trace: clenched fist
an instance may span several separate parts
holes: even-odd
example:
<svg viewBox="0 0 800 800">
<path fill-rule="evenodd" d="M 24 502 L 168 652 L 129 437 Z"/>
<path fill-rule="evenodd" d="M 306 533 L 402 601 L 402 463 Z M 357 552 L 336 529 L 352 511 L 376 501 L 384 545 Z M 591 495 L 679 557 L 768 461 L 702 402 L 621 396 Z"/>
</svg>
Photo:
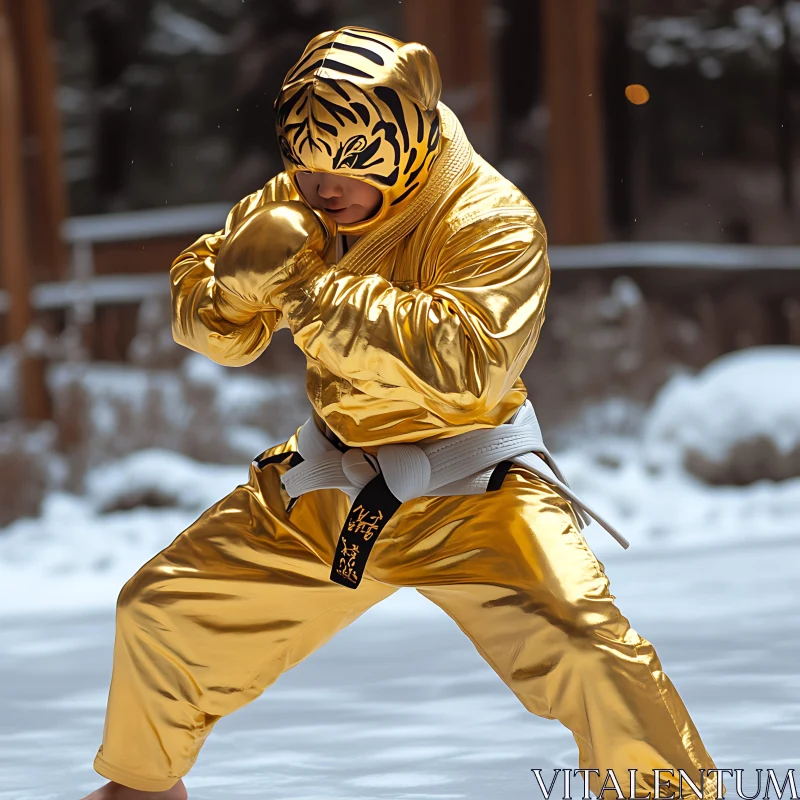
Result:
<svg viewBox="0 0 800 800">
<path fill-rule="evenodd" d="M 302 278 L 319 267 L 321 255 L 336 232 L 336 224 L 331 218 L 317 214 L 300 201 L 268 202 L 249 215 L 227 237 L 218 254 L 214 272 L 217 288 L 215 299 L 220 313 L 233 322 L 245 321 L 258 312 L 274 307 L 270 301 L 271 295 L 290 282 Z"/>
</svg>

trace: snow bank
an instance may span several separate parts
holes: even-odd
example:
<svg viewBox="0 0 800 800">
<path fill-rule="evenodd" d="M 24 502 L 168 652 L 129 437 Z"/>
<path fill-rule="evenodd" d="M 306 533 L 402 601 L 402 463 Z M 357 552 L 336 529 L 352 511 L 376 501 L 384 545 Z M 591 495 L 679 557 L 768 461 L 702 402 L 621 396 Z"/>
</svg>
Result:
<svg viewBox="0 0 800 800">
<path fill-rule="evenodd" d="M 144 563 L 163 549 L 207 508 L 248 478 L 248 465 L 234 467 L 205 465 L 172 452 L 146 451 L 88 473 L 86 495 L 81 497 L 56 491 L 47 496 L 40 517 L 20 520 L 0 531 L 0 613 L 55 612 L 113 608 L 121 586 Z M 135 502 L 163 507 L 127 507 Z"/>
<path fill-rule="evenodd" d="M 202 510 L 221 497 L 234 475 L 243 479 L 247 478 L 247 467 L 223 467 L 196 462 L 176 452 L 154 449 L 135 453 L 120 461 L 92 471 L 87 475 L 86 486 L 89 505 L 98 513 L 108 513 L 146 506 Z"/>
<path fill-rule="evenodd" d="M 63 466 L 63 460 L 54 455 L 56 440 L 56 427 L 49 423 L 36 424 L 32 423 L 8 422 L 0 424 L 0 529 L 22 515 L 39 515 L 45 495 L 61 474 L 59 468 Z"/>
<path fill-rule="evenodd" d="M 721 76 L 728 61 L 738 56 L 752 61 L 761 68 L 770 63 L 770 55 L 778 51 L 784 43 L 784 24 L 781 8 L 759 8 L 754 2 L 734 9 L 731 20 L 724 23 L 720 18 L 714 26 L 715 14 L 695 14 L 684 16 L 653 16 L 639 15 L 634 20 L 629 42 L 634 49 L 645 54 L 650 64 L 657 68 L 666 68 L 698 62 L 702 74 L 708 78 L 717 78 Z M 796 35 L 800 28 L 800 2 L 790 0 L 785 6 L 786 19 L 791 34 Z"/>
<path fill-rule="evenodd" d="M 183 361 L 179 369 L 151 369 L 109 364 L 59 364 L 49 372 L 48 379 L 55 402 L 55 417 L 70 463 L 71 478 L 68 487 L 72 491 L 80 491 L 85 470 L 144 449 L 161 448 L 183 453 L 192 458 L 213 463 L 245 463 L 267 448 L 291 435 L 311 412 L 300 382 L 285 377 L 266 378 L 224 368 L 199 355 L 192 354 Z"/>
<path fill-rule="evenodd" d="M 676 375 L 660 392 L 644 424 L 645 461 L 655 470 L 679 462 L 692 474 L 710 483 L 741 485 L 765 479 L 780 480 L 800 476 L 800 348 L 784 346 L 754 348 L 729 354 L 715 361 L 696 376 Z"/>
<path fill-rule="evenodd" d="M 595 522 L 583 531 L 587 541 L 602 560 L 635 557 L 642 552 L 654 557 L 661 553 L 680 551 L 708 552 L 744 544 L 800 540 L 800 477 L 779 482 L 763 480 L 744 486 L 710 486 L 674 464 L 655 470 L 645 462 L 640 441 L 634 439 L 608 438 L 595 440 L 591 446 L 557 453 L 556 458 L 576 494 L 617 528 L 631 543 L 631 550 L 625 551 Z"/>
</svg>

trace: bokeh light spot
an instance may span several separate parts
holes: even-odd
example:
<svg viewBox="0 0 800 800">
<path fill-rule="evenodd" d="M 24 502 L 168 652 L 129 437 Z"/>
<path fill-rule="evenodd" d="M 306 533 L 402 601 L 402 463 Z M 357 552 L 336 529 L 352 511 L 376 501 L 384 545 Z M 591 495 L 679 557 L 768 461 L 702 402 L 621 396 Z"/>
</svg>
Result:
<svg viewBox="0 0 800 800">
<path fill-rule="evenodd" d="M 647 88 L 640 84 L 631 84 L 626 87 L 625 91 L 625 95 L 628 100 L 635 105 L 642 105 L 648 102 L 650 98 L 650 94 Z"/>
</svg>

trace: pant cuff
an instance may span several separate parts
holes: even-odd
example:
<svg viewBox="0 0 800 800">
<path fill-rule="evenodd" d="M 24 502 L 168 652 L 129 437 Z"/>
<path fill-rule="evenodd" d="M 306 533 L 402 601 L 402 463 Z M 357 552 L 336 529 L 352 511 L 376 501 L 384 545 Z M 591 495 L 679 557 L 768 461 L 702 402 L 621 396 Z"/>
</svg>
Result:
<svg viewBox="0 0 800 800">
<path fill-rule="evenodd" d="M 142 776 L 111 765 L 99 755 L 95 758 L 93 766 L 96 772 L 109 780 L 135 790 L 151 792 L 160 792 L 169 791 L 181 778 L 155 778 Z"/>
</svg>

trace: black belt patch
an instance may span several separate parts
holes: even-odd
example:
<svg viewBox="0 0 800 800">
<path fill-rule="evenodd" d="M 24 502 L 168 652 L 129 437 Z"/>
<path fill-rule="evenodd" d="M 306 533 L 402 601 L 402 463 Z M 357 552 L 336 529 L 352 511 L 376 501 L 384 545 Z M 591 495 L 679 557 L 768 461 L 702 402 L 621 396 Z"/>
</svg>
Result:
<svg viewBox="0 0 800 800">
<path fill-rule="evenodd" d="M 402 503 L 391 491 L 386 483 L 383 473 L 379 473 L 364 486 L 351 506 L 337 542 L 330 578 L 335 583 L 354 589 L 360 584 L 369 555 L 378 537 Z M 302 456 L 297 451 L 286 451 L 257 459 L 253 463 L 260 469 L 271 463 L 287 463 L 291 468 L 303 462 Z M 503 461 L 495 466 L 486 491 L 496 491 L 501 487 L 507 472 L 514 466 L 512 461 Z M 292 498 L 286 510 L 290 512 L 298 498 Z"/>
<path fill-rule="evenodd" d="M 357 588 L 362 578 L 367 561 L 375 542 L 389 520 L 403 503 L 393 495 L 387 485 L 383 473 L 379 473 L 360 491 L 349 512 L 344 524 L 337 544 L 330 578 L 333 582 L 353 589 Z"/>
</svg>

